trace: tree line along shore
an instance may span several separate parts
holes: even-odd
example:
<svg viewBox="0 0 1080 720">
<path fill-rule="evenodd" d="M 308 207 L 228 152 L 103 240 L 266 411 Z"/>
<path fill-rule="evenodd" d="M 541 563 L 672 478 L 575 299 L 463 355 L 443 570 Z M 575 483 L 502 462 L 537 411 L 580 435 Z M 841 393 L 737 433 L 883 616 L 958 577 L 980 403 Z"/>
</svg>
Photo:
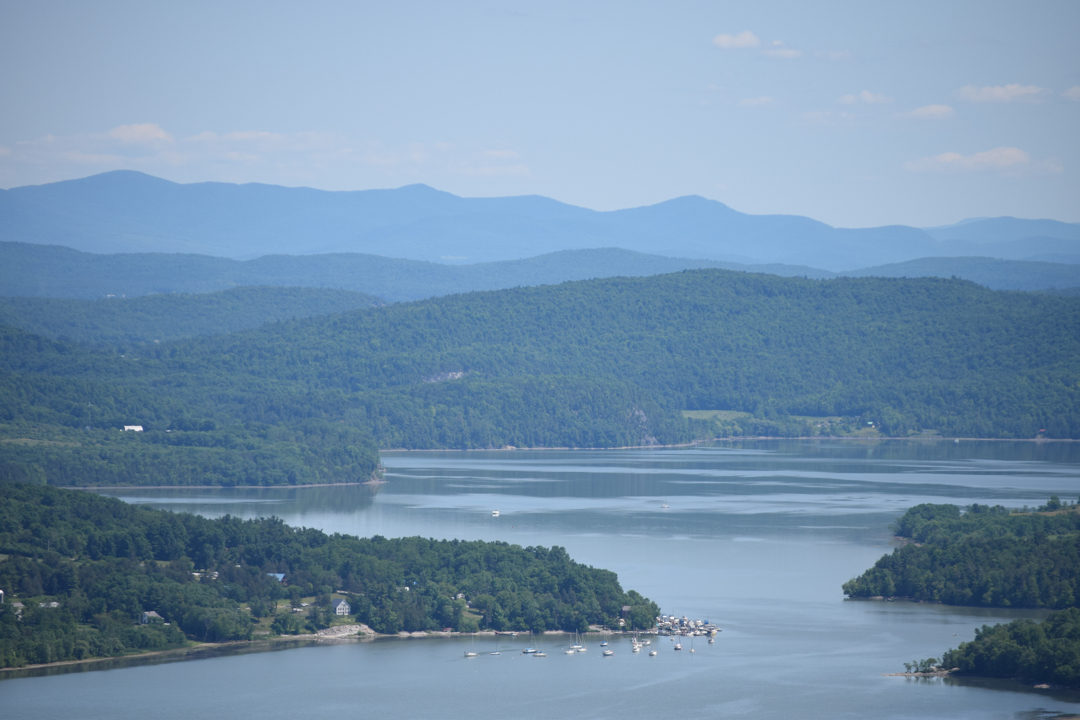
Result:
<svg viewBox="0 0 1080 720">
<path fill-rule="evenodd" d="M 867 278 L 812 280 L 716 270 L 695 270 L 644 278 L 612 278 L 459 295 L 373 307 L 369 298 L 285 296 L 271 303 L 278 287 L 231 293 L 209 304 L 215 311 L 194 327 L 191 296 L 155 297 L 153 323 L 121 302 L 102 313 L 77 303 L 8 303 L 0 328 L 0 478 L 81 486 L 154 485 L 299 485 L 365 481 L 379 469 L 379 449 L 607 448 L 674 445 L 730 437 L 880 437 L 1080 438 L 1080 298 L 994 291 L 960 280 Z M 298 316 L 236 331 L 228 318 L 256 316 L 261 303 L 285 308 L 296 302 Z"/>
<path fill-rule="evenodd" d="M 951 674 L 1017 679 L 1032 683 L 1080 687 L 1080 527 L 1080 503 L 1070 503 L 1053 496 L 1043 507 L 1016 509 L 975 504 L 964 508 L 948 504 L 922 504 L 909 509 L 894 525 L 896 536 L 905 542 L 863 574 L 842 585 L 849 598 L 899 598 L 964 606 L 1053 609 L 1043 622 L 1021 619 L 976 630 L 976 638 L 944 652 L 940 660 L 932 657 L 906 664 L 908 674 Z"/>
<path fill-rule="evenodd" d="M 7 591 L 0 607 L 0 668 L 181 648 L 190 643 L 251 640 L 259 630 L 285 636 L 330 627 L 338 618 L 331 604 L 334 590 L 345 590 L 351 618 L 383 634 L 428 631 L 515 630 L 537 632 L 556 629 L 583 632 L 595 624 L 644 628 L 653 625 L 659 607 L 633 590 L 624 591 L 614 573 L 575 563 L 562 548 L 521 547 L 502 542 L 437 541 L 420 538 L 360 538 L 291 527 L 276 519 L 243 521 L 229 517 L 211 520 L 194 515 L 142 508 L 90 493 L 24 483 L 1 482 L 0 487 L 0 589 Z"/>
</svg>

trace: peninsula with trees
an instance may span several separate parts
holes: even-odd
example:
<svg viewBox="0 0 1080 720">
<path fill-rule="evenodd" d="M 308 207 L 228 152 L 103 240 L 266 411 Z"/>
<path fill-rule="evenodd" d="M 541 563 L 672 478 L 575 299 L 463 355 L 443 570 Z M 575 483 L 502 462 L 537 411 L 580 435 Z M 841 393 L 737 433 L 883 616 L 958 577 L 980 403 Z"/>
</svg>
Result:
<svg viewBox="0 0 1080 720">
<path fill-rule="evenodd" d="M 976 630 L 976 638 L 944 653 L 941 659 L 931 658 L 907 664 L 908 670 L 1003 678 L 1080 687 L 1080 556 L 1080 503 L 1071 504 L 1053 495 L 1043 507 L 1018 511 L 999 506 L 971 505 L 963 509 L 951 504 L 921 504 L 910 509 L 895 523 L 895 533 L 905 543 L 877 561 L 873 568 L 843 585 L 844 592 L 851 598 L 899 597 L 920 601 L 980 607 L 1049 608 L 1056 610 L 1040 623 L 1022 619 Z"/>
<path fill-rule="evenodd" d="M 325 628 L 332 620 L 328 602 L 316 602 L 302 615 L 278 606 L 281 599 L 294 606 L 298 597 L 328 598 L 331 593 L 346 593 L 353 619 L 383 634 L 451 629 L 462 633 L 489 630 L 536 632 L 548 630 L 587 631 L 590 624 L 650 628 L 660 611 L 655 603 L 632 590 L 624 592 L 615 573 L 574 562 L 561 547 L 522 547 L 502 542 L 357 537 L 292 527 L 276 519 L 208 518 L 141 507 L 92 493 L 24 483 L 0 482 L 0 589 L 5 590 L 5 602 L 0 605 L 0 668 L 117 656 L 182 647 L 192 642 L 250 641 L 258 628 L 285 635 Z"/>
</svg>

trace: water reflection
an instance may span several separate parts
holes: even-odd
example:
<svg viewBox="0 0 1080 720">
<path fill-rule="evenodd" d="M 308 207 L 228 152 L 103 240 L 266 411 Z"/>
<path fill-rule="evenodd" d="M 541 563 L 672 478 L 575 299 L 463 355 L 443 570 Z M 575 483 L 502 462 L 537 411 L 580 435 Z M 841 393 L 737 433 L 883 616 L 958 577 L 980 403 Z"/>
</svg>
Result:
<svg viewBox="0 0 1080 720">
<path fill-rule="evenodd" d="M 209 515 L 277 516 L 292 524 L 351 534 L 501 540 L 527 545 L 563 545 L 578 561 L 617 572 L 623 584 L 657 600 L 665 611 L 713 619 L 725 629 L 719 642 L 687 657 L 669 651 L 652 660 L 620 652 L 606 662 L 599 657 L 526 661 L 507 654 L 476 665 L 462 661 L 462 639 L 303 648 L 291 653 L 221 657 L 202 663 L 118 670 L 114 680 L 79 681 L 86 673 L 4 683 L 5 701 L 20 717 L 65 717 L 86 706 L 92 718 L 164 717 L 257 715 L 267 717 L 346 712 L 360 703 L 371 717 L 461 715 L 476 717 L 654 717 L 673 713 L 688 717 L 909 717 L 1038 718 L 1080 709 L 1076 695 L 993 681 L 953 680 L 924 684 L 882 674 L 901 671 L 904 662 L 935 655 L 968 639 L 983 625 L 1046 613 L 844 600 L 839 586 L 891 549 L 889 523 L 918 502 L 1041 504 L 1052 494 L 1073 499 L 1080 493 L 1080 443 L 748 441 L 696 448 L 619 451 L 555 451 L 386 453 L 387 485 L 310 488 L 132 490 L 106 492 L 124 500 Z M 41 681 L 41 692 L 7 689 Z M 186 688 L 214 701 L 201 703 Z"/>
</svg>

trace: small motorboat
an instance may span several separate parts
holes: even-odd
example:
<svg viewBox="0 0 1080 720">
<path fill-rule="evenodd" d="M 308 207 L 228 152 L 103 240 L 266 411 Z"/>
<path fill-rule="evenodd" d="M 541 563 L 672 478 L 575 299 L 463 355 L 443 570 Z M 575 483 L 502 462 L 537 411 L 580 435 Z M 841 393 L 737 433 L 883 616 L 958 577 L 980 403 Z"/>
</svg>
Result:
<svg viewBox="0 0 1080 720">
<path fill-rule="evenodd" d="M 475 652 L 465 652 L 464 655 L 465 658 L 471 658 L 476 657 L 479 655 Z"/>
<path fill-rule="evenodd" d="M 522 652 L 524 654 L 533 654 L 537 652 L 536 648 L 529 647 L 524 649 Z"/>
<path fill-rule="evenodd" d="M 682 650 L 682 644 L 680 643 L 676 643 L 674 647 L 674 650 L 678 651 Z"/>
<path fill-rule="evenodd" d="M 651 651 L 650 651 L 649 655 L 650 657 L 657 656 L 658 652 L 655 650 Z"/>
<path fill-rule="evenodd" d="M 614 655 L 614 651 L 610 650 L 604 650 L 603 652 L 603 656 L 608 657 L 608 656 L 612 656 Z"/>
<path fill-rule="evenodd" d="M 548 657 L 545 653 L 537 651 L 537 652 L 532 653 L 533 658 L 534 657 Z"/>
<path fill-rule="evenodd" d="M 496 510 L 492 512 L 492 517 L 499 517 L 500 515 L 500 511 Z"/>
<path fill-rule="evenodd" d="M 606 641 L 602 641 L 600 644 L 601 647 L 605 647 L 608 646 L 608 642 Z"/>
</svg>

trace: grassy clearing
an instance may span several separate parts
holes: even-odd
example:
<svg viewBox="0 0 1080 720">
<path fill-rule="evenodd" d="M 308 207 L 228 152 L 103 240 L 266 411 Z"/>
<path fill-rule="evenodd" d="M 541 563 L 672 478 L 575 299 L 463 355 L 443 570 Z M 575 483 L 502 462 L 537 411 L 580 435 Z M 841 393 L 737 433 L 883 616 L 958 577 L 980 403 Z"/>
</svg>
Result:
<svg viewBox="0 0 1080 720">
<path fill-rule="evenodd" d="M 714 419 L 725 420 L 732 420 L 752 417 L 751 413 L 729 410 L 683 410 L 682 414 L 684 418 L 699 420 L 710 420 Z"/>
</svg>

